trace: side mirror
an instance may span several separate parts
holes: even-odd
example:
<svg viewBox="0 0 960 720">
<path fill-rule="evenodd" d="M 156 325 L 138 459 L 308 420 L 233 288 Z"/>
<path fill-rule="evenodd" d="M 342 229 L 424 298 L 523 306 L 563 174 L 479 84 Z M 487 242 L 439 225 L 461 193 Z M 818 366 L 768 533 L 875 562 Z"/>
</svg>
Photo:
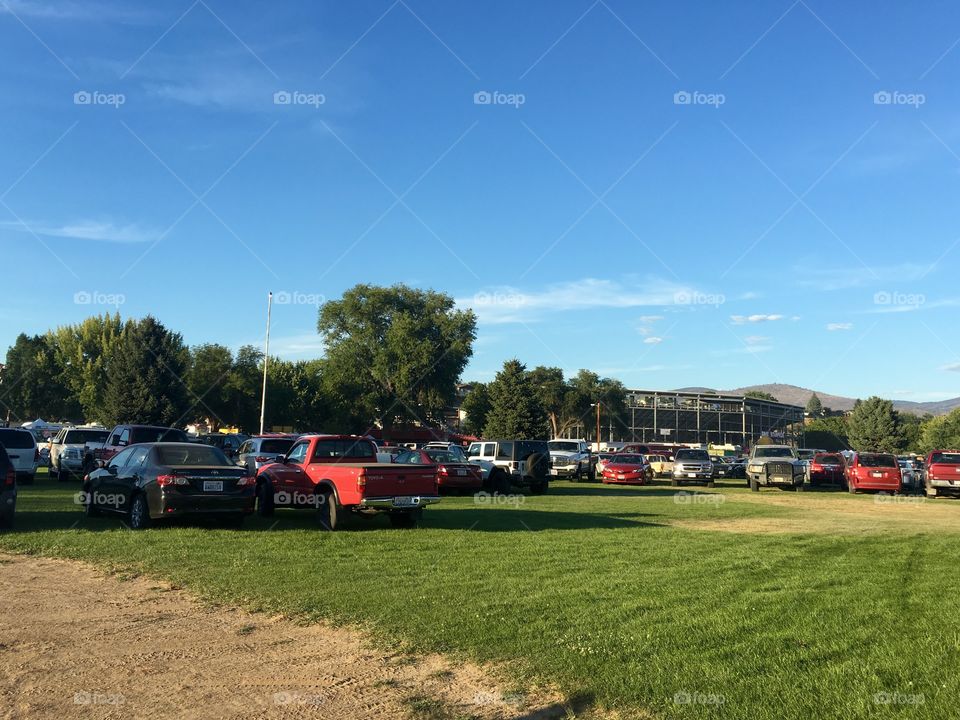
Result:
<svg viewBox="0 0 960 720">
<path fill-rule="evenodd" d="M 280 455 L 276 458 L 276 462 L 283 464 L 286 464 L 288 461 L 287 455 L 283 454 L 281 455 Z"/>
<path fill-rule="evenodd" d="M 96 464 L 97 468 L 99 469 L 103 469 L 107 467 L 107 463 L 106 462 L 102 460 L 98 460 Z"/>
</svg>

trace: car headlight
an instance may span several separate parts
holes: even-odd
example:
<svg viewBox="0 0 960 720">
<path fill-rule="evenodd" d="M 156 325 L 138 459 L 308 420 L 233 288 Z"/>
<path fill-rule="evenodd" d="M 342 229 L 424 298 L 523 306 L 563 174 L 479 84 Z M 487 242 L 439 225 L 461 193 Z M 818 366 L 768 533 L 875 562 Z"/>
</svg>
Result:
<svg viewBox="0 0 960 720">
<path fill-rule="evenodd" d="M 763 464 L 750 464 L 747 469 L 751 472 L 761 472 L 763 468 Z"/>
</svg>

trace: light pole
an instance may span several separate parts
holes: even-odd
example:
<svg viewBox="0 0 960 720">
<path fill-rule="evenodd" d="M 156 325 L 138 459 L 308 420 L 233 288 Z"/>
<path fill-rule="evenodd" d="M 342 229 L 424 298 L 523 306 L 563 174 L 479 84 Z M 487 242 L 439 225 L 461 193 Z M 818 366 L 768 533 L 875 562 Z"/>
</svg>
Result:
<svg viewBox="0 0 960 720">
<path fill-rule="evenodd" d="M 597 443 L 596 451 L 600 453 L 601 433 L 601 419 L 600 415 L 601 407 L 601 402 L 599 401 L 591 405 L 596 406 L 596 445 Z"/>
<path fill-rule="evenodd" d="M 267 319 L 265 345 L 264 363 L 260 422 L 260 434 L 264 434 L 265 416 L 265 407 L 267 387 L 267 370 L 269 359 L 269 348 L 272 300 L 272 290 L 268 295 Z"/>
</svg>

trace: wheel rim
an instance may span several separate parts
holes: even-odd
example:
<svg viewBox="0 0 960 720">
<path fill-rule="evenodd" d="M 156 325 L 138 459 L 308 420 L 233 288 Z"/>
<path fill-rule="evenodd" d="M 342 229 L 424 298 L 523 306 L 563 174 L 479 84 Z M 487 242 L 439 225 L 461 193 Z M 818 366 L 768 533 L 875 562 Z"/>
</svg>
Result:
<svg viewBox="0 0 960 720">
<path fill-rule="evenodd" d="M 135 527 L 139 527 L 142 525 L 144 512 L 143 502 L 141 497 L 137 496 L 134 501 L 131 511 L 131 524 Z"/>
</svg>

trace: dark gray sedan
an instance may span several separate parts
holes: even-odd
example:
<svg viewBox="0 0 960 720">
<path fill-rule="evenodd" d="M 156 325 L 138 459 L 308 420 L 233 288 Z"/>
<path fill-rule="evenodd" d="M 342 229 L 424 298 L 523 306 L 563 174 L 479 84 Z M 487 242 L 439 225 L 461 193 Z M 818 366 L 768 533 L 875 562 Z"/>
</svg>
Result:
<svg viewBox="0 0 960 720">
<path fill-rule="evenodd" d="M 228 459 L 219 448 L 191 443 L 144 443 L 127 447 L 85 478 L 80 500 L 88 517 L 103 513 L 122 516 L 133 530 L 147 528 L 152 521 L 178 517 L 207 517 L 239 523 L 255 509 L 255 479 Z"/>
</svg>

